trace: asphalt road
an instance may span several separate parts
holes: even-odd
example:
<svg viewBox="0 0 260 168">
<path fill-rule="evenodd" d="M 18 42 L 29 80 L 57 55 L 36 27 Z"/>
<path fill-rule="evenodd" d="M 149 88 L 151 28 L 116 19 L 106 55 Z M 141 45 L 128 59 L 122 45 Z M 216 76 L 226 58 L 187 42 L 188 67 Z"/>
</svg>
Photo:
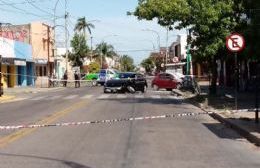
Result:
<svg viewBox="0 0 260 168">
<path fill-rule="evenodd" d="M 260 168 L 260 150 L 256 147 L 248 142 L 231 130 L 206 115 L 200 115 L 198 116 L 190 116 L 175 118 L 171 118 L 148 120 L 126 121 L 111 123 L 92 124 L 76 126 L 50 127 L 15 130 L 1 130 L 0 135 L 0 168 L 169 168 L 205 168 L 211 167 L 218 168 Z M 169 114 L 175 114 L 192 112 L 197 113 L 201 112 L 199 109 L 178 98 L 172 96 L 167 92 L 157 92 L 149 91 L 145 94 L 103 94 L 100 87 L 83 87 L 78 89 L 74 88 L 48 92 L 31 94 L 24 94 L 21 99 L 14 102 L 0 104 L 0 119 L 1 125 L 40 124 L 47 124 L 69 122 L 94 121 L 99 120 L 148 116 L 155 116 Z"/>
</svg>

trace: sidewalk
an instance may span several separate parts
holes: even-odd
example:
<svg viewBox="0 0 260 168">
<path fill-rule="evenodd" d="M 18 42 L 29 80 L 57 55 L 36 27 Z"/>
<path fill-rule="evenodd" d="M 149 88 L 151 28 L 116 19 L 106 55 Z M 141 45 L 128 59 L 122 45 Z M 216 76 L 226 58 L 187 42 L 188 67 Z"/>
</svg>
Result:
<svg viewBox="0 0 260 168">
<path fill-rule="evenodd" d="M 26 94 L 29 94 L 43 92 L 63 90 L 65 88 L 61 87 L 51 88 L 46 88 L 30 87 L 16 87 L 14 88 L 4 88 L 4 93 L 0 98 L 0 103 L 6 102 L 14 100 L 18 97 Z"/>
<path fill-rule="evenodd" d="M 235 98 L 234 89 L 230 88 L 218 88 L 217 96 L 210 96 L 208 93 L 208 88 L 209 82 L 199 82 L 201 89 L 201 95 L 197 96 L 191 95 L 185 97 L 195 105 L 205 111 L 210 112 L 215 112 L 211 116 L 235 130 L 241 135 L 246 138 L 251 142 L 260 147 L 260 123 L 255 123 L 255 114 L 254 110 L 255 106 L 255 92 L 238 92 L 238 111 L 235 110 Z"/>
</svg>

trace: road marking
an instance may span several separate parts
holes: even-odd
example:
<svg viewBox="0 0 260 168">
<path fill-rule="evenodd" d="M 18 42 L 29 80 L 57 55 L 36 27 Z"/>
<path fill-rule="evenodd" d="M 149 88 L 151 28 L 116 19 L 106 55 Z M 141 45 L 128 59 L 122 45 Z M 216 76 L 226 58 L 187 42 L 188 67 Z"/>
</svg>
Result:
<svg viewBox="0 0 260 168">
<path fill-rule="evenodd" d="M 159 95 L 151 95 L 149 96 L 153 99 L 160 99 L 162 97 Z"/>
<path fill-rule="evenodd" d="M 127 98 L 127 95 L 119 94 L 115 97 L 119 99 L 123 99 Z"/>
<path fill-rule="evenodd" d="M 106 99 L 110 97 L 111 96 L 107 94 L 103 94 L 96 99 Z"/>
<path fill-rule="evenodd" d="M 47 125 L 52 123 L 71 112 L 72 112 L 82 107 L 87 105 L 86 101 L 83 100 L 79 102 L 71 105 L 68 107 L 60 111 L 56 112 L 54 112 L 51 116 L 47 117 L 36 123 L 37 124 L 42 124 Z M 0 148 L 1 148 L 7 145 L 32 133 L 38 129 L 39 128 L 33 128 L 31 129 L 22 129 L 13 133 L 2 138 L 0 138 Z"/>
<path fill-rule="evenodd" d="M 135 95 L 135 98 L 144 98 L 144 95 Z"/>
<path fill-rule="evenodd" d="M 175 96 L 166 96 L 170 99 L 178 100 L 180 99 Z"/>
<path fill-rule="evenodd" d="M 93 97 L 93 95 L 86 95 L 80 98 L 81 99 L 89 99 Z"/>
<path fill-rule="evenodd" d="M 67 100 L 76 98 L 78 95 L 71 95 L 69 96 L 68 96 L 64 98 L 63 99 Z"/>
<path fill-rule="evenodd" d="M 42 96 L 38 97 L 32 98 L 29 100 L 41 100 L 47 97 L 48 96 Z"/>
</svg>

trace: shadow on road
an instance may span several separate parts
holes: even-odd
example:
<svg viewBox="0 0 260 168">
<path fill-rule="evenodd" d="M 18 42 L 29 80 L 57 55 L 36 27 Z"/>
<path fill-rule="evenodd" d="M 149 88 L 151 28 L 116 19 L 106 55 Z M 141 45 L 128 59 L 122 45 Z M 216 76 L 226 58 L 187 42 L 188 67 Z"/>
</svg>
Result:
<svg viewBox="0 0 260 168">
<path fill-rule="evenodd" d="M 56 162 L 60 162 L 62 164 L 71 168 L 91 168 L 91 167 L 80 164 L 72 161 L 62 160 L 51 158 L 39 156 L 27 155 L 12 154 L 6 153 L 0 153 L 1 156 L 16 157 L 26 158 L 30 158 L 38 160 L 43 160 Z M 11 161 L 14 162 L 14 160 Z M 24 166 L 26 166 L 25 164 Z"/>
<path fill-rule="evenodd" d="M 228 128 L 224 125 L 220 123 L 204 123 L 202 124 L 218 137 L 220 138 L 227 139 L 237 140 L 238 139 L 242 139 L 242 136 L 241 136 L 230 129 Z"/>
</svg>

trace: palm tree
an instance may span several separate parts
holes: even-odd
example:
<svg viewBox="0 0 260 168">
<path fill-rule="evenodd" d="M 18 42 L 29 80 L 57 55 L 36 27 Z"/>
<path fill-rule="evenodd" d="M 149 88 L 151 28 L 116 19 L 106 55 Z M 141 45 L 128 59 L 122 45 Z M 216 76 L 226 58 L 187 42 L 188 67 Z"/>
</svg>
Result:
<svg viewBox="0 0 260 168">
<path fill-rule="evenodd" d="M 92 29 L 96 27 L 91 23 L 88 23 L 85 18 L 86 17 L 81 17 L 80 19 L 79 17 L 75 26 L 74 31 L 83 32 L 84 34 L 85 40 L 86 38 L 86 28 L 91 36 L 92 33 L 91 30 Z"/>
<path fill-rule="evenodd" d="M 103 62 L 104 58 L 108 57 L 111 58 L 116 55 L 115 50 L 114 52 L 114 47 L 112 45 L 105 43 L 107 42 L 103 42 L 99 44 L 98 44 L 95 50 L 95 57 L 100 59 L 101 68 L 103 68 Z"/>
</svg>

